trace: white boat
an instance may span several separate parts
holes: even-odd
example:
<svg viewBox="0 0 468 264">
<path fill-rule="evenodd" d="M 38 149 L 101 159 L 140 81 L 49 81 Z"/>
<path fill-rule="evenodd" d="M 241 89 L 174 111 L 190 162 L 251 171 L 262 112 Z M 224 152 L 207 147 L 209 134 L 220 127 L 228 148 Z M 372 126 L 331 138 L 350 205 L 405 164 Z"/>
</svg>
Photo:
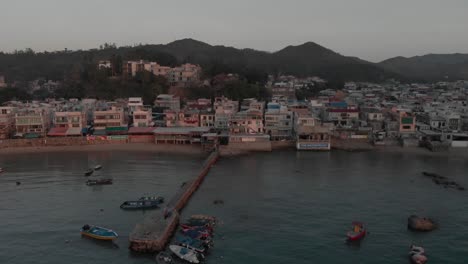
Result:
<svg viewBox="0 0 468 264">
<path fill-rule="evenodd" d="M 200 263 L 198 259 L 197 253 L 193 250 L 189 249 L 188 248 L 176 245 L 170 245 L 169 247 L 172 252 L 178 257 L 181 259 L 186 261 L 190 263 Z"/>
<path fill-rule="evenodd" d="M 94 170 L 100 170 L 102 167 L 102 165 L 96 165 L 94 168 Z"/>
</svg>

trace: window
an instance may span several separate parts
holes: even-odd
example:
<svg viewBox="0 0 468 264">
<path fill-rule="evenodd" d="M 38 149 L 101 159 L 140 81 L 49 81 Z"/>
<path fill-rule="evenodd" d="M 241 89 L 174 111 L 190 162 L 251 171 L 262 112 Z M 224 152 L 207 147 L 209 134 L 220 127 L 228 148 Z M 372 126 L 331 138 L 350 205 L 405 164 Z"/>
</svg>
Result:
<svg viewBox="0 0 468 264">
<path fill-rule="evenodd" d="M 412 127 L 410 126 L 407 125 L 403 126 L 403 129 L 410 129 Z"/>
</svg>

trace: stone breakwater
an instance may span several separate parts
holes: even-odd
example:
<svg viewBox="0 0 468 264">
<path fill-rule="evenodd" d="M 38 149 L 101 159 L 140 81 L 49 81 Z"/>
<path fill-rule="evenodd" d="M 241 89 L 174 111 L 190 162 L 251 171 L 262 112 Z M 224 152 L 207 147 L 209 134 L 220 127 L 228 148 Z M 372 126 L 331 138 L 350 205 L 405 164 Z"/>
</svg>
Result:
<svg viewBox="0 0 468 264">
<path fill-rule="evenodd" d="M 219 157 L 218 151 L 213 151 L 208 157 L 203 164 L 201 169 L 196 178 L 189 182 L 182 183 L 179 189 L 172 199 L 168 203 L 163 212 L 159 211 L 156 213 L 145 218 L 142 223 L 136 225 L 129 238 L 130 242 L 130 246 L 129 247 L 132 251 L 144 253 L 152 253 L 164 250 L 179 222 L 179 214 L 188 202 L 193 194 L 201 184 L 211 168 L 217 161 Z"/>
</svg>

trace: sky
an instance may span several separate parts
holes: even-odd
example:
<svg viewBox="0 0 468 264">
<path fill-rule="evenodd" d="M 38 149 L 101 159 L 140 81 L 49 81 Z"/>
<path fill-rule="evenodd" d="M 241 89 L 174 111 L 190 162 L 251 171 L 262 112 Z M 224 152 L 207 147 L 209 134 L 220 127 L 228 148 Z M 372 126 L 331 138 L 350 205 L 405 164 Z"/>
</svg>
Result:
<svg viewBox="0 0 468 264">
<path fill-rule="evenodd" d="M 185 38 L 192 38 L 214 45 L 221 45 L 269 51 L 277 51 L 289 45 L 298 45 L 310 40 L 346 56 L 353 56 L 375 62 L 397 56 L 409 57 L 431 53 L 468 53 L 468 0 L 237 0 L 233 1 L 217 0 L 51 0 L 0 0 L 0 50 L 9 52 L 18 49 L 31 48 L 35 51 L 96 48 L 105 42 L 115 43 L 119 46 L 138 44 L 163 44 Z"/>
</svg>

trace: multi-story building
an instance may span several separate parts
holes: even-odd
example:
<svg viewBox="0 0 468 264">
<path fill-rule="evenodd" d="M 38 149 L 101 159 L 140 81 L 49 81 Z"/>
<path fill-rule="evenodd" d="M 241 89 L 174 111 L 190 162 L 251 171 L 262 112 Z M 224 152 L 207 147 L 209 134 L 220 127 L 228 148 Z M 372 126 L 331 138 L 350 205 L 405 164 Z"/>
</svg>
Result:
<svg viewBox="0 0 468 264">
<path fill-rule="evenodd" d="M 200 78 L 202 70 L 200 66 L 191 64 L 183 64 L 183 65 L 173 68 L 169 71 L 168 77 L 169 83 L 173 86 L 183 87 L 187 87 L 191 85 L 200 81 Z"/>
<path fill-rule="evenodd" d="M 199 111 L 197 110 L 192 110 L 184 109 L 186 110 L 178 111 L 170 111 L 172 110 L 165 111 L 166 128 L 167 127 L 198 127 L 200 121 L 199 116 Z"/>
<path fill-rule="evenodd" d="M 294 128 L 296 136 L 296 150 L 323 150 L 327 151 L 331 149 L 331 137 L 330 128 L 320 125 L 317 119 L 310 114 L 298 113 L 296 111 L 295 116 Z"/>
<path fill-rule="evenodd" d="M 348 107 L 346 108 L 331 108 L 327 110 L 327 114 L 328 114 L 327 120 L 328 120 L 333 122 L 335 126 L 349 127 L 352 126 L 353 122 L 354 121 L 359 119 L 359 110 L 356 108 L 352 107 Z"/>
<path fill-rule="evenodd" d="M 282 106 L 276 103 L 269 103 L 267 109 L 265 113 L 265 123 L 264 125 L 265 133 L 270 135 L 271 140 L 290 139 L 293 134 L 293 112 L 289 111 L 286 106 Z"/>
<path fill-rule="evenodd" d="M 129 115 L 132 116 L 134 111 L 137 109 L 141 109 L 143 106 L 143 99 L 140 97 L 130 97 L 128 100 L 127 106 L 129 111 Z"/>
<path fill-rule="evenodd" d="M 173 111 L 179 111 L 180 109 L 180 98 L 174 95 L 166 94 L 162 94 L 158 95 L 154 103 L 155 107 L 158 107 L 167 109 Z"/>
<path fill-rule="evenodd" d="M 255 110 L 248 110 L 239 112 L 232 116 L 229 125 L 229 129 L 230 133 L 235 134 L 263 134 L 264 132 L 263 117 L 263 113 L 259 111 Z"/>
<path fill-rule="evenodd" d="M 86 127 L 87 122 L 87 118 L 85 112 L 83 111 L 64 111 L 62 112 L 55 112 L 54 117 L 53 123 L 54 127 L 67 128 L 79 128 L 80 130 Z"/>
<path fill-rule="evenodd" d="M 50 113 L 49 109 L 43 108 L 32 108 L 17 112 L 15 115 L 15 130 L 16 136 L 21 137 L 44 137 L 50 127 Z"/>
<path fill-rule="evenodd" d="M 216 130 L 223 131 L 228 130 L 231 117 L 238 112 L 239 108 L 239 102 L 230 100 L 225 97 L 216 97 L 214 102 L 213 107 L 215 111 L 215 124 L 214 126 Z"/>
<path fill-rule="evenodd" d="M 14 107 L 0 107 L 0 139 L 6 139 L 10 138 L 13 134 L 15 128 L 14 124 L 15 120 L 14 115 L 15 117 L 16 108 Z"/>
<path fill-rule="evenodd" d="M 200 127 L 205 127 L 214 128 L 215 126 L 215 115 L 213 112 L 205 111 L 201 111 L 200 114 Z"/>
<path fill-rule="evenodd" d="M 136 127 L 148 127 L 152 126 L 152 110 L 149 108 L 139 107 L 133 111 L 133 126 Z"/>
<path fill-rule="evenodd" d="M 131 77 L 135 76 L 138 72 L 147 71 L 157 76 L 163 76 L 167 78 L 169 82 L 172 86 L 186 87 L 191 85 L 200 81 L 200 78 L 202 70 L 200 66 L 191 64 L 184 64 L 173 68 L 159 65 L 157 62 L 150 62 L 141 60 L 139 61 L 130 61 L 124 62 L 123 67 L 123 75 L 127 77 Z"/>
<path fill-rule="evenodd" d="M 123 108 L 116 107 L 112 107 L 108 109 L 98 110 L 94 112 L 94 129 L 97 130 L 105 130 L 109 128 L 126 127 L 127 127 L 127 124 L 125 120 L 125 113 Z"/>
</svg>

